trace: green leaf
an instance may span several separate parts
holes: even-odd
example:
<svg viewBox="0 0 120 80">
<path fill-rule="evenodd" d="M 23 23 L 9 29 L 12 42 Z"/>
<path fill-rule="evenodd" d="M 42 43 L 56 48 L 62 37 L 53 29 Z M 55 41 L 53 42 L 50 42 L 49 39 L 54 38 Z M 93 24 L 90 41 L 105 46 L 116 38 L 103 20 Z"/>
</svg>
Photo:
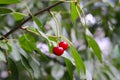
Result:
<svg viewBox="0 0 120 80">
<path fill-rule="evenodd" d="M 86 69 L 84 64 L 79 54 L 73 45 L 70 45 L 70 49 L 72 54 L 73 59 L 74 57 L 76 67 L 78 74 L 80 74 L 80 70 L 81 70 L 85 73 L 83 74 L 86 74 Z"/>
<path fill-rule="evenodd" d="M 8 48 L 8 52 L 11 52 L 12 50 L 12 48 L 10 44 L 8 43 L 6 44 Z"/>
<path fill-rule="evenodd" d="M 42 24 L 39 20 L 39 19 L 33 16 L 32 17 L 33 19 L 39 28 L 44 32 L 44 28 Z"/>
<path fill-rule="evenodd" d="M 36 28 L 31 27 L 27 27 L 27 31 L 28 31 L 39 36 L 41 36 L 41 35 Z"/>
<path fill-rule="evenodd" d="M 71 8 L 71 16 L 73 23 L 79 16 L 79 15 L 76 9 L 77 4 L 76 6 L 74 2 L 71 2 L 70 6 Z"/>
<path fill-rule="evenodd" d="M 70 60 L 66 58 L 65 61 L 66 65 L 70 78 L 70 80 L 73 80 L 73 67 L 72 69 L 73 66 Z"/>
<path fill-rule="evenodd" d="M 38 29 L 31 27 L 27 27 L 27 30 L 32 33 L 37 34 L 35 35 L 41 36 L 47 40 L 48 41 L 49 41 L 48 37 L 41 31 L 38 30 Z"/>
<path fill-rule="evenodd" d="M 52 43 L 51 42 L 48 37 L 49 36 L 45 36 L 47 35 L 45 34 L 41 31 L 37 30 L 37 29 L 32 27 L 28 27 L 27 30 L 28 31 L 37 35 L 40 36 L 45 39 L 48 44 L 49 48 L 50 53 L 51 52 L 53 47 Z"/>
<path fill-rule="evenodd" d="M 21 61 L 24 67 L 31 69 L 32 69 L 27 58 L 26 58 L 22 55 L 20 53 L 21 57 Z"/>
<path fill-rule="evenodd" d="M 28 59 L 26 59 L 22 54 L 21 56 L 21 62 L 22 64 L 28 72 L 31 79 L 32 80 L 34 79 L 32 79 L 33 77 L 33 70 L 29 63 Z"/>
<path fill-rule="evenodd" d="M 58 42 L 58 37 L 54 36 L 48 36 L 49 40 L 56 42 Z"/>
<path fill-rule="evenodd" d="M 112 76 L 116 77 L 116 76 L 111 69 L 109 65 L 104 65 L 105 67 L 103 68 L 106 68 L 102 70 L 104 71 L 105 70 L 109 71 L 109 72 Z"/>
<path fill-rule="evenodd" d="M 19 0 L 0 0 L 0 4 L 12 4 L 19 3 L 21 1 Z"/>
<path fill-rule="evenodd" d="M 35 39 L 32 35 L 28 34 L 23 34 L 19 39 L 20 46 L 26 51 L 30 53 L 34 50 L 36 49 Z"/>
<path fill-rule="evenodd" d="M 9 75 L 9 79 L 7 80 L 19 80 L 18 74 L 19 76 L 17 65 L 16 64 L 12 59 L 8 58 L 8 70 L 12 73 Z"/>
<path fill-rule="evenodd" d="M 86 69 L 84 64 L 79 54 L 73 45 L 68 39 L 63 36 L 60 36 L 63 38 L 69 43 L 70 49 L 72 56 L 74 59 L 75 64 L 78 74 L 80 74 L 80 70 L 81 70 L 85 73 L 83 74 L 86 74 Z"/>
<path fill-rule="evenodd" d="M 41 59 L 44 60 L 45 60 L 49 61 L 48 57 L 45 56 L 44 53 L 43 54 L 41 50 L 37 48 L 36 51 L 37 54 L 38 52 L 41 56 Z"/>
<path fill-rule="evenodd" d="M 48 42 L 49 52 L 52 53 L 53 53 L 53 48 L 54 46 L 52 42 L 50 41 Z"/>
<path fill-rule="evenodd" d="M 34 55 L 30 55 L 31 60 L 36 64 L 39 66 L 40 66 L 40 63 L 38 59 L 35 58 L 37 57 L 33 54 Z"/>
<path fill-rule="evenodd" d="M 1 51 L 0 52 L 0 61 L 2 61 L 6 62 L 6 59 L 4 54 L 6 54 Z"/>
<path fill-rule="evenodd" d="M 18 21 L 23 19 L 25 15 L 26 16 L 27 15 L 17 12 L 13 12 L 13 15 L 14 19 Z"/>
<path fill-rule="evenodd" d="M 39 31 L 38 29 L 31 27 L 27 27 L 27 30 L 30 32 L 42 37 L 48 42 L 49 42 L 49 40 L 47 36 L 46 37 L 46 33 L 45 35 L 42 31 Z"/>
<path fill-rule="evenodd" d="M 5 8 L 0 8 L 0 14 L 6 14 L 14 12 L 10 9 L 6 8 Z"/>
<path fill-rule="evenodd" d="M 47 40 L 49 43 L 49 40 L 47 36 L 46 37 L 46 33 L 45 35 L 42 31 L 37 31 L 40 32 L 38 33 L 42 35 L 41 36 Z"/>
<path fill-rule="evenodd" d="M 101 63 L 102 61 L 102 56 L 101 51 L 97 43 L 96 42 L 91 36 L 87 35 L 86 34 L 87 40 L 89 45 L 92 49 L 99 60 Z"/>
</svg>

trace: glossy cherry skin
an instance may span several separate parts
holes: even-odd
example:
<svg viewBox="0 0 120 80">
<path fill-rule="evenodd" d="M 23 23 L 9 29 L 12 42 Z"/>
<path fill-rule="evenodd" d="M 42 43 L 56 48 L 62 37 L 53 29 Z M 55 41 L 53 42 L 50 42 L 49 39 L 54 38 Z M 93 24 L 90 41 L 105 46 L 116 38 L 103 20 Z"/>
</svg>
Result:
<svg viewBox="0 0 120 80">
<path fill-rule="evenodd" d="M 58 56 L 60 56 L 64 53 L 64 49 L 61 47 L 58 46 L 53 48 L 53 53 Z"/>
<path fill-rule="evenodd" d="M 63 41 L 59 43 L 59 46 L 63 48 L 64 50 L 68 49 L 68 43 Z"/>
</svg>

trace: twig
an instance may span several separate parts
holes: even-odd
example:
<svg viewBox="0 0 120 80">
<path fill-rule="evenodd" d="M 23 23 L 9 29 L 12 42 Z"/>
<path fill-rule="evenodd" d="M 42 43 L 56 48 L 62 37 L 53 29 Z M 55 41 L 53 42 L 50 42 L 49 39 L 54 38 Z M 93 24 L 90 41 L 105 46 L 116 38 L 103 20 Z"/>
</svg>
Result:
<svg viewBox="0 0 120 80">
<path fill-rule="evenodd" d="M 4 36 L 0 38 L 0 40 L 4 40 L 2 39 L 6 38 L 11 34 L 22 27 L 23 23 L 24 24 L 31 19 L 32 19 L 32 16 L 29 16 L 28 18 L 22 21 L 22 22 L 12 29 L 7 33 L 4 35 L 2 35 Z M 36 16 L 43 13 L 44 12 L 48 11 L 52 8 L 64 2 L 60 1 L 46 8 L 41 10 L 33 15 Z"/>
</svg>

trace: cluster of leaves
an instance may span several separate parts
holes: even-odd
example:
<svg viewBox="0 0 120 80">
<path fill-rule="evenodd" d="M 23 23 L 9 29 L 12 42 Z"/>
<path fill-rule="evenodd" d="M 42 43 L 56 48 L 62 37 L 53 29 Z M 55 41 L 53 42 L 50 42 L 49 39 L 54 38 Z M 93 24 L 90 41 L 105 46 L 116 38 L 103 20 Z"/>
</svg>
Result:
<svg viewBox="0 0 120 80">
<path fill-rule="evenodd" d="M 108 63 L 105 60 L 103 63 L 102 57 L 102 53 L 99 47 L 99 46 L 94 39 L 92 34 L 95 32 L 96 26 L 103 26 L 104 29 L 106 33 L 106 36 L 108 36 L 113 40 L 115 45 L 120 40 L 116 41 L 112 38 L 115 37 L 119 38 L 117 34 L 120 31 L 115 27 L 120 25 L 119 24 L 118 20 L 120 19 L 113 15 L 115 14 L 109 13 L 109 12 L 105 15 L 103 14 L 98 11 L 102 11 L 101 6 L 92 6 L 99 3 L 100 5 L 104 4 L 106 9 L 108 9 L 113 12 L 113 7 L 104 2 L 102 1 L 92 1 L 84 0 L 78 1 L 80 0 L 61 1 L 60 0 L 61 4 L 55 6 L 50 9 L 49 10 L 49 6 L 54 4 L 60 1 L 41 1 L 37 0 L 33 1 L 29 0 L 27 1 L 11 0 L 0 0 L 0 21 L 1 19 L 0 26 L 1 24 L 0 31 L 0 37 L 3 37 L 4 39 L 0 41 L 0 58 L 1 62 L 0 63 L 4 63 L 7 67 L 4 69 L 0 70 L 1 75 L 3 70 L 8 72 L 6 77 L 0 75 L 0 79 L 19 80 L 54 80 L 52 79 L 58 80 L 62 80 L 85 79 L 90 80 L 94 79 L 101 80 L 101 79 L 106 80 L 110 79 L 112 80 L 120 78 L 115 74 L 120 74 L 117 70 L 119 64 L 117 59 L 119 59 L 117 55 L 113 58 L 112 56 L 114 65 L 110 63 L 109 63 L 112 59 L 108 60 Z M 52 51 L 53 47 L 58 44 L 58 42 L 63 40 L 69 43 L 69 49 L 60 57 L 55 56 Z M 97 17 L 98 17 L 102 20 L 100 24 L 97 23 L 91 26 L 87 24 L 85 18 L 88 12 L 89 13 L 90 13 Z M 14 33 L 12 32 L 8 39 L 2 34 L 6 34 L 9 31 L 13 30 L 13 28 L 16 32 Z M 39 13 L 38 17 L 35 15 L 39 10 L 40 9 L 44 11 L 48 11 L 43 14 Z M 115 54 L 119 55 L 119 50 L 118 45 L 116 46 L 114 50 Z M 17 28 L 14 26 L 24 23 L 24 20 L 26 24 L 21 24 L 24 25 Z M 81 2 L 86 3 L 84 7 L 79 6 Z M 116 19 L 116 23 L 112 23 L 112 19 Z M 79 51 L 80 46 L 84 46 L 86 47 L 80 50 Z M 97 8 L 96 11 L 92 11 L 92 12 L 89 10 L 96 8 Z M 119 12 L 116 10 L 114 10 L 116 16 Z M 112 24 L 113 31 L 108 31 L 108 29 L 110 30 Z M 31 17 L 33 21 L 28 21 Z M 43 7 L 45 7 L 48 6 L 47 10 Z M 118 3 L 116 7 L 120 6 L 119 5 Z M 82 22 L 82 18 L 84 22 L 85 20 L 85 23 Z M 114 1 L 114 7 L 116 3 Z M 84 9 L 86 9 L 86 12 L 84 12 Z M 96 55 L 94 55 L 90 53 L 94 53 Z M 105 19 L 103 18 L 106 17 Z"/>
</svg>

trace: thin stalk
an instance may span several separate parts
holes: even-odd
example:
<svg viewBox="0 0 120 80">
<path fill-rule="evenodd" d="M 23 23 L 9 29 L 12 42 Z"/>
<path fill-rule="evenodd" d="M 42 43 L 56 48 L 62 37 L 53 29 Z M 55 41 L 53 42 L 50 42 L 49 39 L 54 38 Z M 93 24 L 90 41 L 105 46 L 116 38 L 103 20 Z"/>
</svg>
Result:
<svg viewBox="0 0 120 80">
<path fill-rule="evenodd" d="M 59 41 L 59 29 L 56 17 L 54 15 L 50 10 L 49 12 L 53 18 L 55 22 L 56 26 L 56 32 L 57 30 L 56 35 L 58 38 Z"/>
</svg>

